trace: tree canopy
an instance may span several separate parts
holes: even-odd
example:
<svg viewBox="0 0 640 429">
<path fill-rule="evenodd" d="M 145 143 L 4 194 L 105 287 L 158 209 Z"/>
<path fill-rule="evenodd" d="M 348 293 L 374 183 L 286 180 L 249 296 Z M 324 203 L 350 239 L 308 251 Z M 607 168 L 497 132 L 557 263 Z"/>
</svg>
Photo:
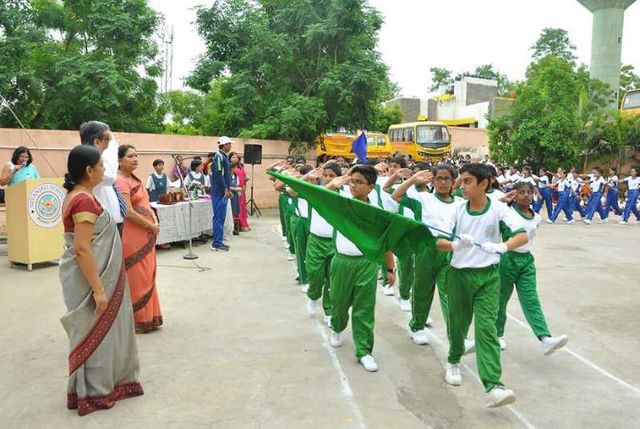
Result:
<svg viewBox="0 0 640 429">
<path fill-rule="evenodd" d="M 38 128 L 77 129 L 82 122 L 98 118 L 108 123 L 115 129 L 127 131 L 159 131 L 163 117 L 157 107 L 157 86 L 154 79 L 161 72 L 156 62 L 157 46 L 153 39 L 159 22 L 159 15 L 149 7 L 146 0 L 59 1 L 55 0 L 6 0 L 0 3 L 0 93 L 27 127 Z M 18 125 L 8 109 L 0 111 L 0 126 L 13 127 Z"/>
<path fill-rule="evenodd" d="M 396 87 L 389 81 L 387 69 L 375 48 L 382 19 L 377 11 L 368 7 L 365 0 L 330 0 L 281 2 L 274 0 L 218 0 L 210 7 L 200 7 L 197 12 L 197 29 L 206 42 L 207 50 L 188 80 L 190 86 L 206 93 L 217 92 L 210 100 L 211 114 L 215 116 L 209 131 L 214 134 L 232 134 L 258 138 L 273 138 L 311 142 L 325 130 L 375 128 L 384 114 L 381 102 L 392 97 Z"/>
</svg>

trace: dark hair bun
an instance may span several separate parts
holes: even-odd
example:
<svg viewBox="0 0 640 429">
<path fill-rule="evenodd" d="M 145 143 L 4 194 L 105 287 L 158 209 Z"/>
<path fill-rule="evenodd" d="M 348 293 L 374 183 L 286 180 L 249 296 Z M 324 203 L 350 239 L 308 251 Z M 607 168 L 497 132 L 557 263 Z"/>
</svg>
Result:
<svg viewBox="0 0 640 429">
<path fill-rule="evenodd" d="M 75 183 L 69 173 L 66 173 L 64 177 L 64 182 L 63 187 L 69 192 L 71 192 L 73 189 L 75 185 Z"/>
</svg>

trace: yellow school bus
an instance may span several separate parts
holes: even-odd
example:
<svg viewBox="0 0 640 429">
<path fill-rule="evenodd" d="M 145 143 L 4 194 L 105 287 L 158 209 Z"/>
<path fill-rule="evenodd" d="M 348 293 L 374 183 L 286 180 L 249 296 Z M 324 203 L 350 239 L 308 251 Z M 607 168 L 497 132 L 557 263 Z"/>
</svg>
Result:
<svg viewBox="0 0 640 429">
<path fill-rule="evenodd" d="M 621 111 L 621 115 L 626 118 L 632 118 L 640 116 L 640 89 L 635 89 L 626 92 L 622 100 L 620 109 Z"/>
<path fill-rule="evenodd" d="M 328 156 L 332 157 L 341 156 L 348 160 L 355 158 L 355 154 L 351 151 L 353 141 L 357 138 L 359 134 L 337 133 L 332 133 L 319 136 L 316 143 L 316 153 L 318 157 Z M 386 135 L 378 132 L 366 132 L 367 142 L 367 157 L 371 159 L 379 159 L 386 158 L 391 155 L 392 150 L 391 146 Z"/>
<path fill-rule="evenodd" d="M 393 154 L 398 153 L 405 156 L 410 156 L 417 161 L 423 161 L 427 159 L 436 160 L 446 157 L 451 153 L 451 138 L 448 127 L 441 122 L 423 121 L 391 125 L 388 132 L 389 139 Z"/>
</svg>

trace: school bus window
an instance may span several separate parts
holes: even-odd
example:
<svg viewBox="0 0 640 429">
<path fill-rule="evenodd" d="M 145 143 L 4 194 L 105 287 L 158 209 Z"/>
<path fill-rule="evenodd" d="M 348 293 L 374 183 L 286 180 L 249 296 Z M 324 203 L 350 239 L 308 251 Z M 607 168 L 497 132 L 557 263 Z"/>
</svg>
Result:
<svg viewBox="0 0 640 429">
<path fill-rule="evenodd" d="M 378 137 L 377 140 L 377 145 L 380 146 L 385 146 L 386 142 L 384 137 Z"/>
<path fill-rule="evenodd" d="M 636 92 L 628 93 L 626 96 L 624 100 L 622 109 L 624 110 L 640 108 L 640 91 Z"/>
<path fill-rule="evenodd" d="M 367 145 L 370 146 L 374 146 L 375 144 L 375 137 L 367 137 Z"/>
</svg>

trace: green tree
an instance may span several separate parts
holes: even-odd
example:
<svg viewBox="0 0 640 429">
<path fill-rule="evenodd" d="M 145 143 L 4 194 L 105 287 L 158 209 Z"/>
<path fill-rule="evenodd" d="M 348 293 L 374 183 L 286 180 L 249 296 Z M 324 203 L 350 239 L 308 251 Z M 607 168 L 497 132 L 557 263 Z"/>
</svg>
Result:
<svg viewBox="0 0 640 429">
<path fill-rule="evenodd" d="M 380 106 L 380 112 L 376 116 L 377 119 L 371 131 L 378 131 L 386 133 L 391 125 L 401 123 L 403 118 L 402 112 L 399 105 L 395 104 L 389 104 L 391 105 Z"/>
<path fill-rule="evenodd" d="M 10 102 L 19 107 L 19 114 L 26 127 L 41 128 L 77 129 L 82 122 L 91 119 L 100 119 L 109 123 L 114 129 L 128 131 L 156 131 L 160 129 L 162 120 L 157 101 L 157 86 L 154 79 L 161 72 L 156 60 L 157 46 L 153 39 L 160 17 L 147 4 L 147 0 L 86 0 L 78 1 L 34 0 L 30 1 L 10 0 L 0 4 L 0 25 L 12 39 L 0 41 L 11 45 L 11 50 L 28 53 L 18 58 L 19 67 L 0 68 L 0 81 L 9 86 Z M 0 119 L 3 126 L 17 126 L 4 112 Z"/>
<path fill-rule="evenodd" d="M 431 91 L 436 90 L 438 87 L 450 84 L 453 80 L 452 75 L 452 71 L 445 68 L 437 67 L 431 67 L 430 70 L 431 76 L 431 80 L 432 84 L 430 88 Z"/>
<path fill-rule="evenodd" d="M 634 89 L 640 89 L 640 77 L 635 73 L 635 69 L 633 65 L 626 65 L 622 66 L 621 70 L 620 81 L 620 95 L 619 99 L 621 100 L 625 92 Z"/>
<path fill-rule="evenodd" d="M 569 62 L 573 62 L 577 58 L 574 53 L 577 47 L 571 42 L 567 31 L 559 28 L 545 28 L 536 42 L 531 48 L 533 52 L 532 56 L 534 60 L 538 60 L 548 55 L 554 55 Z"/>
<path fill-rule="evenodd" d="M 190 86 L 206 93 L 205 104 L 210 122 L 206 134 L 238 134 L 249 137 L 272 138 L 311 142 L 323 131 L 343 127 L 347 129 L 372 128 L 381 113 L 380 103 L 393 95 L 394 87 L 389 81 L 387 69 L 375 49 L 382 20 L 378 12 L 366 6 L 365 0 L 304 1 L 283 2 L 275 0 L 217 0 L 211 7 L 198 9 L 196 21 L 199 33 L 206 40 L 207 50 L 188 80 Z"/>
</svg>

